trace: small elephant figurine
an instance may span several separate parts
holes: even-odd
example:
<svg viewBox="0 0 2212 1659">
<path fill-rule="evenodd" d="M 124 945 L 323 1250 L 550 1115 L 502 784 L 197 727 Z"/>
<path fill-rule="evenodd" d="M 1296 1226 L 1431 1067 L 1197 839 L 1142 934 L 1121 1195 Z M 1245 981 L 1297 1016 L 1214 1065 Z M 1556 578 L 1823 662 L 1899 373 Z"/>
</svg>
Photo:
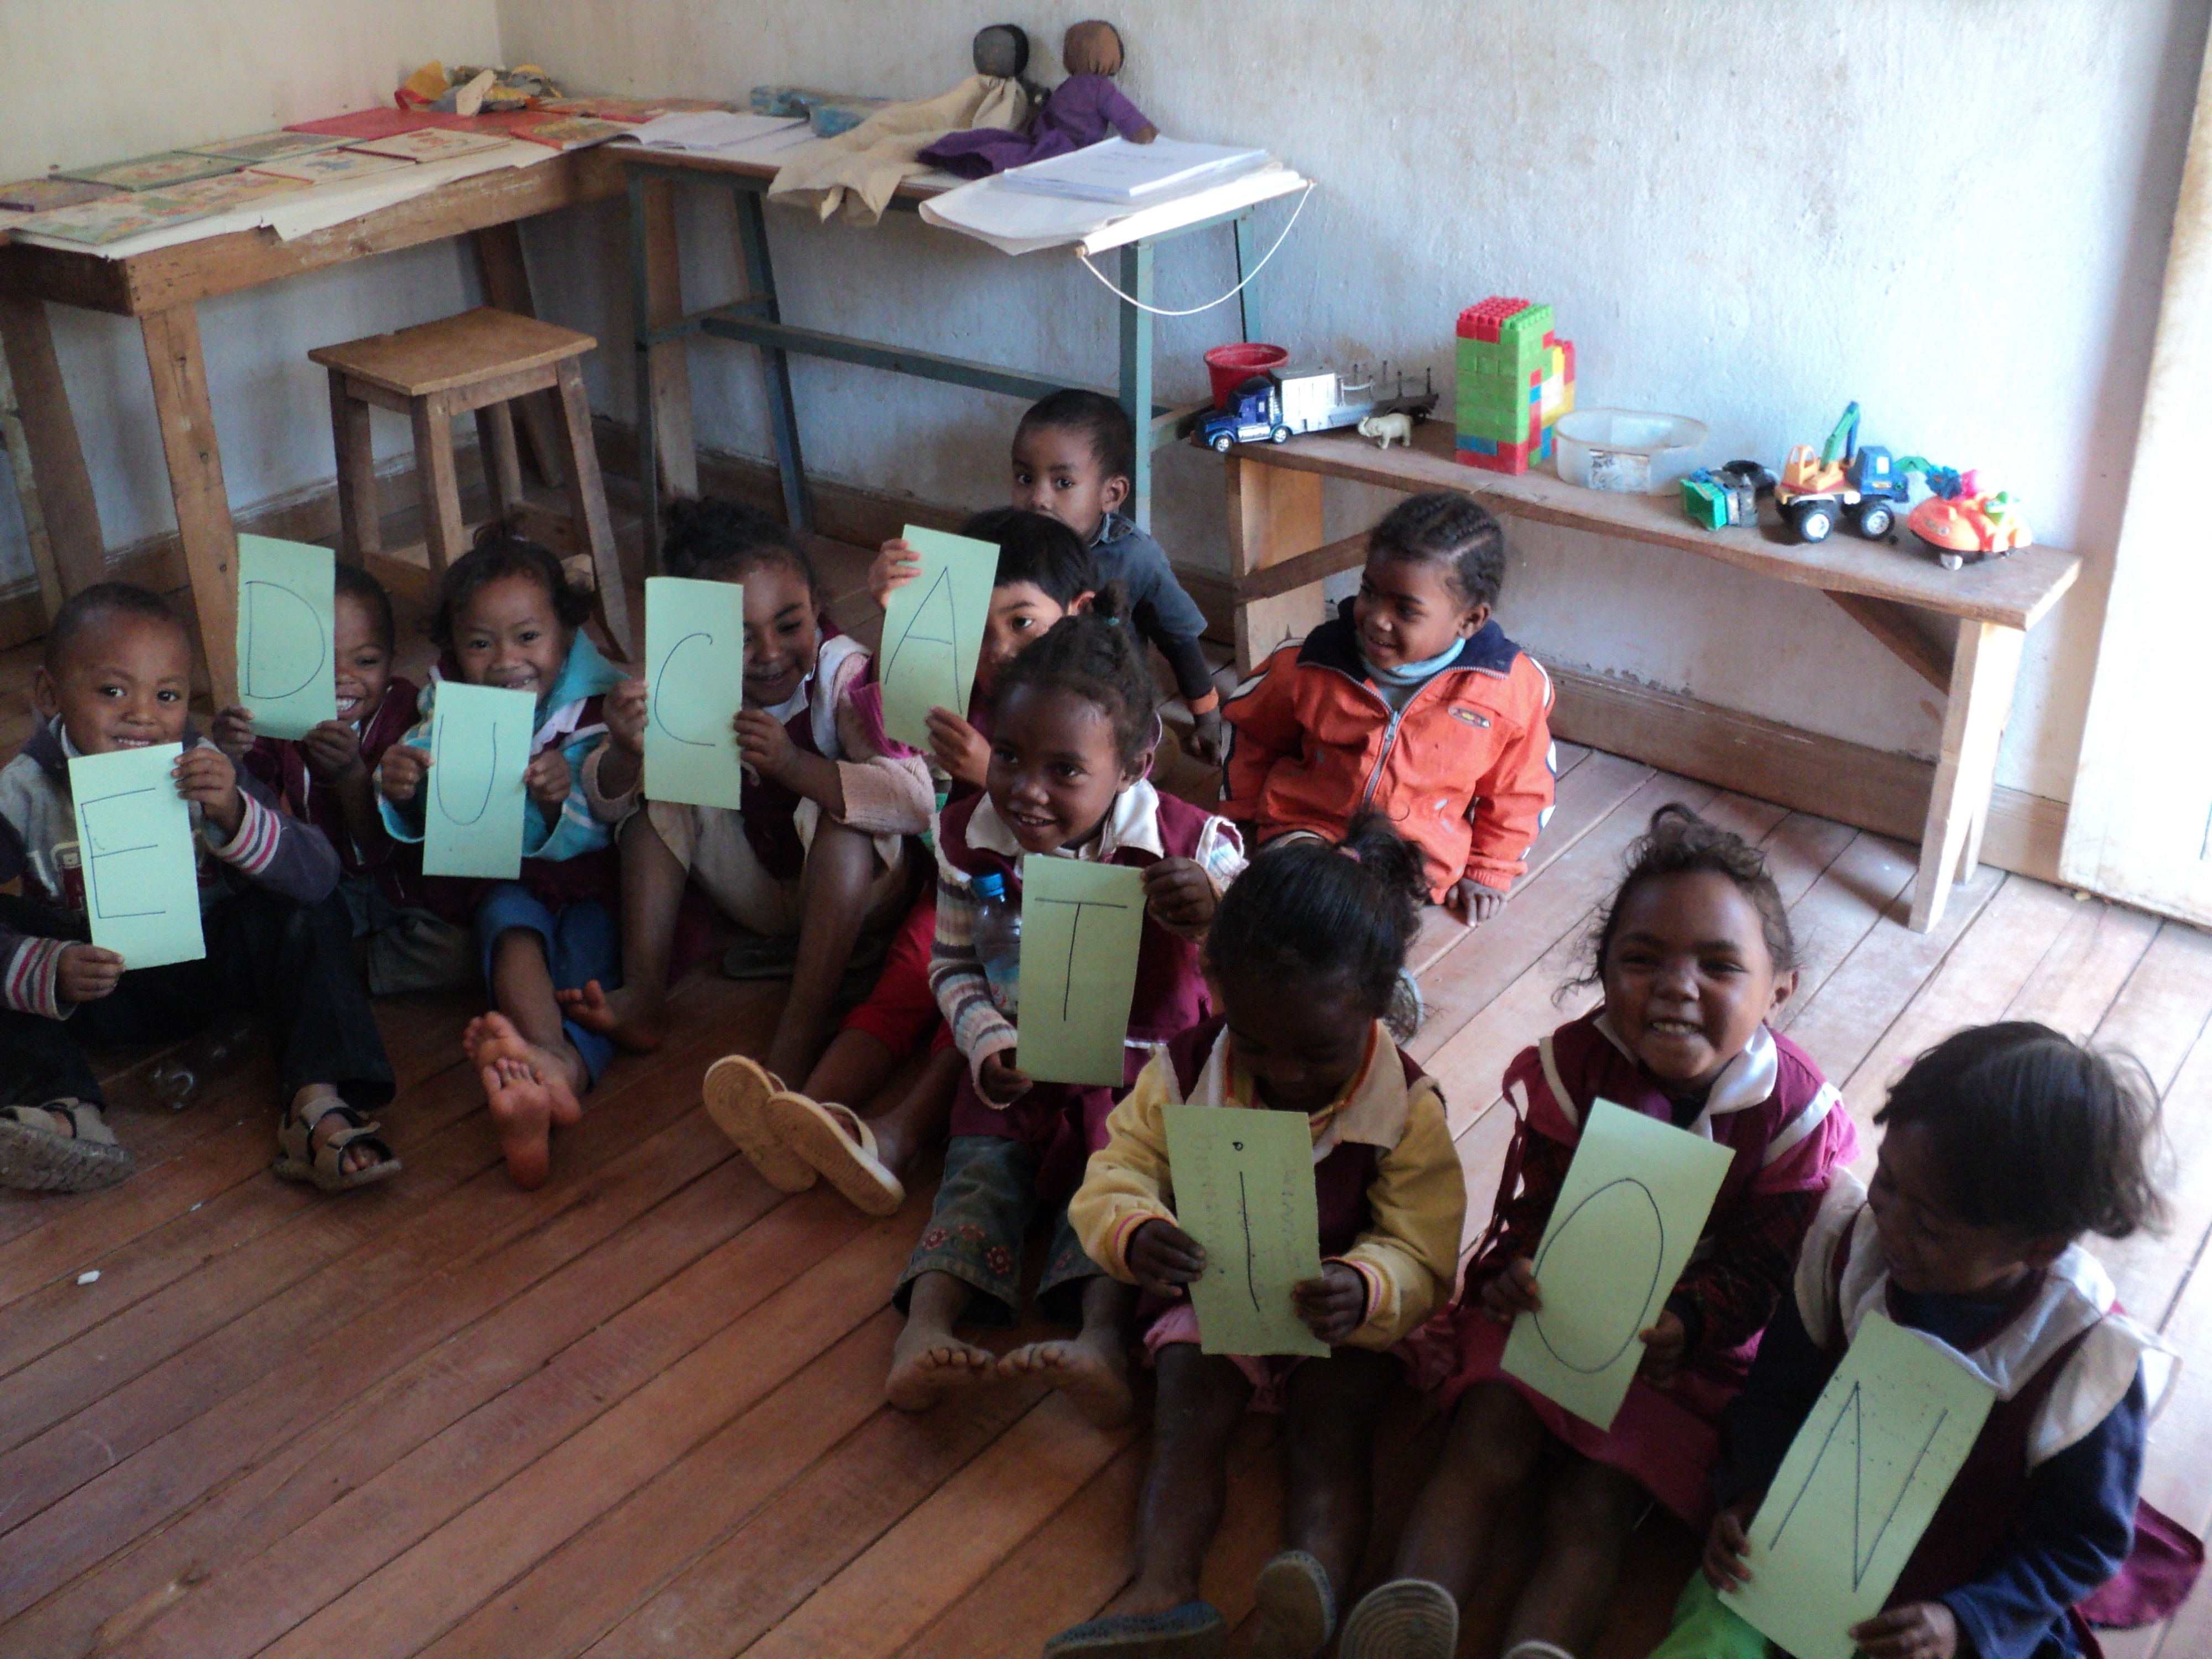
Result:
<svg viewBox="0 0 2212 1659">
<path fill-rule="evenodd" d="M 1413 417 L 1406 412 L 1391 412 L 1368 416 L 1358 420 L 1357 429 L 1360 435 L 1376 440 L 1378 447 L 1387 451 L 1394 439 L 1407 447 L 1411 445 L 1413 424 Z"/>
</svg>

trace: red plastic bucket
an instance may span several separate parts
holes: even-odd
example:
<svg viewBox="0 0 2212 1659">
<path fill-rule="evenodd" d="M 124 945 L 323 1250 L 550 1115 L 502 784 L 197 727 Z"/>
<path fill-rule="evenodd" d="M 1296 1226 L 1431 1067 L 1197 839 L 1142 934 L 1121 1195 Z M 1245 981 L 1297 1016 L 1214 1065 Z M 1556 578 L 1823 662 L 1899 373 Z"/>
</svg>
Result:
<svg viewBox="0 0 2212 1659">
<path fill-rule="evenodd" d="M 1288 360 L 1288 351 L 1278 346 L 1259 343 L 1237 343 L 1212 348 L 1203 355 L 1208 370 L 1215 408 L 1226 410 L 1234 390 L 1256 374 L 1280 368 Z"/>
</svg>

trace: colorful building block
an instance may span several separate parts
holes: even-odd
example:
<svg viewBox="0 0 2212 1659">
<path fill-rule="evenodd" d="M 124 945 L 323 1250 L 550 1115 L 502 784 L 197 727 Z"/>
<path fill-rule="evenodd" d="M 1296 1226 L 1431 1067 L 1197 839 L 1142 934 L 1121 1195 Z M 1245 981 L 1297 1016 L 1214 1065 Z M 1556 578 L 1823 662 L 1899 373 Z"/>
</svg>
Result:
<svg viewBox="0 0 2212 1659">
<path fill-rule="evenodd" d="M 1493 296 L 1462 312 L 1456 323 L 1455 458 L 1466 464 L 1505 472 L 1520 472 L 1551 453 L 1551 425 L 1573 408 L 1574 358 L 1572 343 L 1556 338 L 1552 307 L 1509 296 Z"/>
</svg>

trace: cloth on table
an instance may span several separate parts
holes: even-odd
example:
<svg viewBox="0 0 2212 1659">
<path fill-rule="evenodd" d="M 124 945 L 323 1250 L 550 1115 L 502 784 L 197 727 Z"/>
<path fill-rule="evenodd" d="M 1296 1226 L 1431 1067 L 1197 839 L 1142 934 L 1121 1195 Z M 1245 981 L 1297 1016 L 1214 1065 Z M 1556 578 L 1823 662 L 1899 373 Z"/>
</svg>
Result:
<svg viewBox="0 0 2212 1659">
<path fill-rule="evenodd" d="M 933 99 L 893 104 L 846 133 L 803 147 L 778 172 L 769 190 L 770 202 L 813 209 L 823 222 L 840 214 L 848 222 L 867 226 L 877 222 L 902 181 L 930 169 L 919 154 L 950 134 L 984 127 L 1018 131 L 1029 118 L 1028 97 L 1015 80 L 976 76 Z"/>
<path fill-rule="evenodd" d="M 1029 130 L 988 130 L 982 123 L 972 123 L 970 131 L 951 133 L 923 150 L 919 160 L 969 179 L 979 179 L 1015 167 L 1064 155 L 1103 141 L 1111 131 L 1134 143 L 1153 125 L 1104 75 L 1074 75 L 1052 91 Z"/>
</svg>

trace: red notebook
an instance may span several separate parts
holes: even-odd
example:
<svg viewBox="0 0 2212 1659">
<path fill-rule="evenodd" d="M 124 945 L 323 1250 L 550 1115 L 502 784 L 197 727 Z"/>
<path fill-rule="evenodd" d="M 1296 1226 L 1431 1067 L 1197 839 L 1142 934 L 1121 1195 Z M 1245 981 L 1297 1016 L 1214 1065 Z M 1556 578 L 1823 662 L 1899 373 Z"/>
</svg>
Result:
<svg viewBox="0 0 2212 1659">
<path fill-rule="evenodd" d="M 285 131 L 328 135 L 361 140 L 382 138 L 434 127 L 466 126 L 466 117 L 386 107 L 375 108 L 289 125 Z"/>
</svg>

